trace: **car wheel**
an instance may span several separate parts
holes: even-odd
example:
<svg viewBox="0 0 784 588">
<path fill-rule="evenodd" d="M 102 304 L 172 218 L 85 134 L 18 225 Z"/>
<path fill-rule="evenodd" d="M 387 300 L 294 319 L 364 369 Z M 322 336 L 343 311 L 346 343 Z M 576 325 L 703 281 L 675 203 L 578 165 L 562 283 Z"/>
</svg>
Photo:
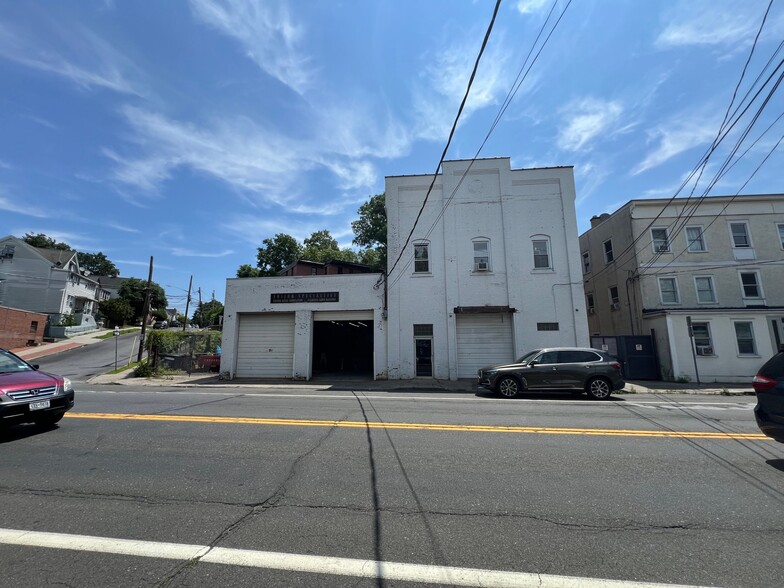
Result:
<svg viewBox="0 0 784 588">
<path fill-rule="evenodd" d="M 40 426 L 49 427 L 53 426 L 61 420 L 64 416 L 64 412 L 61 413 L 42 415 L 35 418 L 35 423 Z"/>
<path fill-rule="evenodd" d="M 497 384 L 497 390 L 500 395 L 507 398 L 513 398 L 518 395 L 521 390 L 520 384 L 516 378 L 509 376 L 500 379 Z"/>
<path fill-rule="evenodd" d="M 586 385 L 586 391 L 589 397 L 596 400 L 604 400 L 610 397 L 612 390 L 611 382 L 604 378 L 592 378 Z"/>
</svg>

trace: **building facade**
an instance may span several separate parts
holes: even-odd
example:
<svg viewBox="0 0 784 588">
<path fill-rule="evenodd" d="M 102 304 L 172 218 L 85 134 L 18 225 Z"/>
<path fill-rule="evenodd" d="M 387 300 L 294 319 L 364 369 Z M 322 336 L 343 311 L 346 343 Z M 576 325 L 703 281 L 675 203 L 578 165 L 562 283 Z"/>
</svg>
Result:
<svg viewBox="0 0 784 588">
<path fill-rule="evenodd" d="M 784 223 L 784 195 L 751 195 L 706 198 L 697 205 L 697 199 L 643 199 L 630 201 L 614 213 L 594 217 L 591 228 L 579 237 L 590 335 L 653 335 L 663 379 L 714 382 L 750 381 L 759 367 L 784 341 Z"/>
<path fill-rule="evenodd" d="M 7 349 L 38 345 L 42 343 L 48 315 L 33 312 L 0 306 L 0 347 Z"/>
</svg>

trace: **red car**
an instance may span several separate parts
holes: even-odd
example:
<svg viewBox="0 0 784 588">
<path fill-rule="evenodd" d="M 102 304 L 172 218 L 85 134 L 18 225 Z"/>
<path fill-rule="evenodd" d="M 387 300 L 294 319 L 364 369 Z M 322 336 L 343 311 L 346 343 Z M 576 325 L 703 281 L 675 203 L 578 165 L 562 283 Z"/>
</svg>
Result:
<svg viewBox="0 0 784 588">
<path fill-rule="evenodd" d="M 12 424 L 25 422 L 48 426 L 53 425 L 62 419 L 63 415 L 74 406 L 74 391 L 71 381 L 67 378 L 39 371 L 37 365 L 32 365 L 7 350 L 0 349 L 0 430 Z"/>
</svg>

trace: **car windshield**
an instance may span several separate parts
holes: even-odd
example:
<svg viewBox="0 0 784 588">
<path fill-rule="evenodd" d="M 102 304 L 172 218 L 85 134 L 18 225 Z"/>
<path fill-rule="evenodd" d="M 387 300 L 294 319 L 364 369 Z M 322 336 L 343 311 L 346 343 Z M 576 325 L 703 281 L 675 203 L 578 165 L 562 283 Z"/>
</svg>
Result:
<svg viewBox="0 0 784 588">
<path fill-rule="evenodd" d="M 0 373 L 8 373 L 32 371 L 33 368 L 28 364 L 19 358 L 8 352 L 0 350 Z"/>
<path fill-rule="evenodd" d="M 541 351 L 540 349 L 536 349 L 527 353 L 520 358 L 518 359 L 517 363 L 522 364 L 526 364 L 535 356 Z"/>
</svg>

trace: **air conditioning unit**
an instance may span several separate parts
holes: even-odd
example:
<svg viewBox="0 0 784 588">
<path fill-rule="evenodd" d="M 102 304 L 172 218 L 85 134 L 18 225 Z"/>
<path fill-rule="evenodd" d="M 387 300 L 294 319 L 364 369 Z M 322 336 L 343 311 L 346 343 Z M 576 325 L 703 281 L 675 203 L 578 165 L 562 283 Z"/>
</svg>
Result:
<svg viewBox="0 0 784 588">
<path fill-rule="evenodd" d="M 669 245 L 659 245 L 655 247 L 655 251 L 659 253 L 663 253 L 670 252 L 670 248 Z"/>
<path fill-rule="evenodd" d="M 697 355 L 704 356 L 710 356 L 714 355 L 712 347 L 708 346 L 698 346 L 696 347 L 697 353 Z"/>
<path fill-rule="evenodd" d="M 610 308 L 611 306 L 611 310 L 618 310 L 620 309 L 620 305 L 617 301 L 616 303 L 611 303 Z"/>
<path fill-rule="evenodd" d="M 474 270 L 475 271 L 480 272 L 484 272 L 488 271 L 489 267 L 489 266 L 488 262 L 484 261 L 485 262 L 479 262 L 475 263 Z"/>
</svg>

